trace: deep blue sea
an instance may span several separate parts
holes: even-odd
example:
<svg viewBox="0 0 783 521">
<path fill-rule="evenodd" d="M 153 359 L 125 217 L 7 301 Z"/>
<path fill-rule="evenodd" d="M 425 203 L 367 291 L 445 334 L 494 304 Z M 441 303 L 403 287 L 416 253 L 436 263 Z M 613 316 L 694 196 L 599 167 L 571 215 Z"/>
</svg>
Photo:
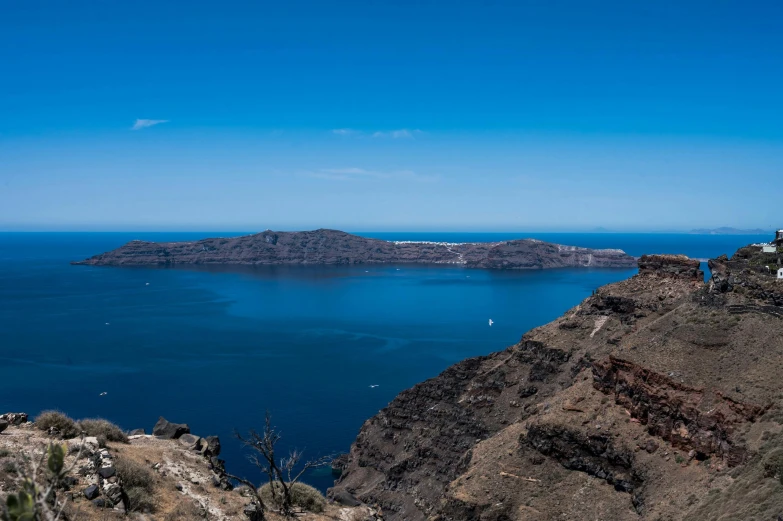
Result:
<svg viewBox="0 0 783 521">
<path fill-rule="evenodd" d="M 556 318 L 600 286 L 632 275 L 636 270 L 571 269 L 515 272 L 472 270 L 449 267 L 274 267 L 245 270 L 124 268 L 72 266 L 68 263 L 115 248 L 131 240 L 189 240 L 235 233 L 0 233 L 0 411 L 23 411 L 32 414 L 55 407 L 77 418 L 103 416 L 128 429 L 143 427 L 149 432 L 159 415 L 188 424 L 197 435 L 220 435 L 230 470 L 258 480 L 231 433 L 261 426 L 266 409 L 283 433 L 283 446 L 303 448 L 310 457 L 347 451 L 362 424 L 402 390 L 435 375 L 458 360 L 499 350 L 516 342 L 525 331 Z M 524 237 L 594 248 L 620 248 L 635 256 L 647 253 L 681 253 L 703 259 L 731 253 L 744 244 L 769 240 L 768 236 L 720 236 L 660 234 L 362 233 L 387 240 L 492 241 Z M 333 482 L 327 468 L 307 476 L 307 481 L 323 489 Z"/>
</svg>

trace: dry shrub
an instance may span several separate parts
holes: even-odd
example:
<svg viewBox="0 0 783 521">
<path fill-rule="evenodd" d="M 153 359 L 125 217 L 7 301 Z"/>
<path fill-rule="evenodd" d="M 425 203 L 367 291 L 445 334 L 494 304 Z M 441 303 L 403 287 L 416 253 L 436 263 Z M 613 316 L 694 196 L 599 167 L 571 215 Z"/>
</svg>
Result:
<svg viewBox="0 0 783 521">
<path fill-rule="evenodd" d="M 114 461 L 116 472 L 124 487 L 135 487 L 142 488 L 149 491 L 153 490 L 155 482 L 155 475 L 147 466 L 139 463 L 131 459 L 119 457 Z"/>
<path fill-rule="evenodd" d="M 133 512 L 150 513 L 155 511 L 156 506 L 155 499 L 149 491 L 139 487 L 127 487 L 125 490 L 128 500 L 128 509 Z"/>
<path fill-rule="evenodd" d="M 95 419 L 85 419 L 78 422 L 77 427 L 81 430 L 88 436 L 92 436 L 96 437 L 103 436 L 107 441 L 116 442 L 128 443 L 128 437 L 124 431 L 115 424 L 105 419 L 97 418 Z"/>
<path fill-rule="evenodd" d="M 163 521 L 192 521 L 192 520 L 206 517 L 206 510 L 194 501 L 181 501 L 170 511 L 163 517 Z"/>
<path fill-rule="evenodd" d="M 326 504 L 326 500 L 322 494 L 312 486 L 302 483 L 297 482 L 290 487 L 291 499 L 293 505 L 307 511 L 312 512 L 319 513 L 324 511 Z M 283 506 L 280 503 L 282 492 L 282 488 L 280 484 L 275 481 L 274 486 L 275 493 L 273 498 L 272 489 L 269 482 L 262 486 L 259 492 L 265 504 L 272 505 L 279 509 Z"/>
<path fill-rule="evenodd" d="M 144 465 L 130 459 L 122 458 L 117 458 L 114 462 L 117 475 L 129 499 L 128 510 L 136 512 L 150 512 L 155 510 L 154 494 L 155 476 L 153 472 Z"/>
<path fill-rule="evenodd" d="M 63 439 L 69 439 L 77 437 L 80 434 L 75 421 L 62 412 L 53 410 L 47 410 L 39 414 L 35 419 L 35 426 L 39 429 L 46 432 L 53 428 L 57 430 Z"/>
</svg>

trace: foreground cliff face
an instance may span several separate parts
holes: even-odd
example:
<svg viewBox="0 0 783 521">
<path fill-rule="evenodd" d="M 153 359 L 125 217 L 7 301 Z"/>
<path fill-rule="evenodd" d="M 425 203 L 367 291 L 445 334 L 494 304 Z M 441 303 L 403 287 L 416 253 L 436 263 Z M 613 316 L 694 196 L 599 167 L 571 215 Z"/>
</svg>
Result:
<svg viewBox="0 0 783 521">
<path fill-rule="evenodd" d="M 161 243 L 133 241 L 117 249 L 73 264 L 124 266 L 169 266 L 195 264 L 240 265 L 343 265 L 366 264 L 450 264 L 473 268 L 514 269 L 535 269 L 569 267 L 635 267 L 635 260 L 620 250 L 597 250 L 552 244 L 530 239 L 490 243 L 393 242 L 361 237 L 338 231 L 321 229 L 307 232 L 278 232 L 268 231 L 243 237 L 206 239 L 193 242 Z"/>
<path fill-rule="evenodd" d="M 629 520 L 773 520 L 783 513 L 783 378 L 783 286 L 765 266 L 779 260 L 763 257 L 759 246 L 742 249 L 730 260 L 724 257 L 710 263 L 714 275 L 706 285 L 698 262 L 679 256 L 644 256 L 639 261 L 640 273 L 628 280 L 608 285 L 555 321 L 525 334 L 519 343 L 502 352 L 465 361 L 399 395 L 387 408 L 365 423 L 353 446 L 344 474 L 331 494 L 350 494 L 382 508 L 387 519 L 432 521 L 596 519 Z"/>
</svg>

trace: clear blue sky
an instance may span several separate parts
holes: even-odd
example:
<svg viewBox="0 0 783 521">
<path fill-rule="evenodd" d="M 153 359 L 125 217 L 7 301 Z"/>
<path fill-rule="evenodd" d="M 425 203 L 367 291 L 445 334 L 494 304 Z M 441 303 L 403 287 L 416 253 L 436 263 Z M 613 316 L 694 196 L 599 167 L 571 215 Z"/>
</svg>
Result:
<svg viewBox="0 0 783 521">
<path fill-rule="evenodd" d="M 775 1 L 450 1 L 157 1 L 24 1 L 3 3 L 0 26 L 0 230 L 121 230 L 164 229 L 243 230 L 335 227 L 352 230 L 582 230 L 600 226 L 621 230 L 686 229 L 706 226 L 783 227 L 783 30 L 783 2 Z"/>
</svg>

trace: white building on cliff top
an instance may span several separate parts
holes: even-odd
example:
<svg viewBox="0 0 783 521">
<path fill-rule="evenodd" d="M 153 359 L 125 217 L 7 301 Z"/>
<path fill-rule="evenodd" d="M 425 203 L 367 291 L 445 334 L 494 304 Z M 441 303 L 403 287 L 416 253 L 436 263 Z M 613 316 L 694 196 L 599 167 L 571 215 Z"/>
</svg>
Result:
<svg viewBox="0 0 783 521">
<path fill-rule="evenodd" d="M 783 279 L 783 268 L 780 268 L 777 273 L 777 279 Z"/>
</svg>

